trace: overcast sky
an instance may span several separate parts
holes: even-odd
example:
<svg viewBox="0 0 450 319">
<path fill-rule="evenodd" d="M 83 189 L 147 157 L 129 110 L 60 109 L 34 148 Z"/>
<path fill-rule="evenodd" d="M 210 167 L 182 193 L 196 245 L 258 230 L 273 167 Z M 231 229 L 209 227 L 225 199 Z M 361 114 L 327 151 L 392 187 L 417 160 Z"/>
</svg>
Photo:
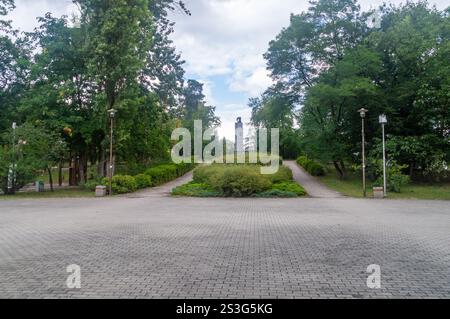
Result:
<svg viewBox="0 0 450 319">
<path fill-rule="evenodd" d="M 270 84 L 263 57 L 270 40 L 274 39 L 281 29 L 289 24 L 290 13 L 299 13 L 308 8 L 308 0 L 184 0 L 193 16 L 187 16 L 179 12 L 172 13 L 172 19 L 177 23 L 173 37 L 176 46 L 186 61 L 185 68 L 187 72 L 186 77 L 196 79 L 204 84 L 208 102 L 217 106 L 217 112 L 223 123 L 220 133 L 231 139 L 234 134 L 234 121 L 239 115 L 248 121 L 250 113 L 247 103 L 249 97 L 260 95 Z M 71 0 L 16 0 L 16 8 L 10 16 L 16 26 L 25 31 L 31 31 L 37 25 L 36 18 L 50 11 L 56 16 L 71 13 L 74 9 Z M 360 1 L 363 10 L 374 7 L 386 1 L 378 0 Z M 435 4 L 440 10 L 450 5 L 450 0 L 430 0 L 430 4 Z M 386 2 L 398 4 L 406 2 L 399 0 L 390 0 Z"/>
</svg>

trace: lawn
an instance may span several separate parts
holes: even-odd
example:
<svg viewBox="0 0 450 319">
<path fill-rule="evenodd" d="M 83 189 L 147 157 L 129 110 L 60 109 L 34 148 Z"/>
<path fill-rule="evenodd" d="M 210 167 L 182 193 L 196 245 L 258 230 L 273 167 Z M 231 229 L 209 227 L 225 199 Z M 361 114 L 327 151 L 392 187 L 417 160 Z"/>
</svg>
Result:
<svg viewBox="0 0 450 319">
<path fill-rule="evenodd" d="M 48 190 L 44 192 L 40 193 L 36 192 L 30 192 L 18 193 L 14 195 L 0 195 L 0 200 L 28 199 L 63 198 L 79 198 L 94 197 L 95 193 L 89 190 L 82 189 L 78 188 L 68 189 L 56 190 L 52 192 Z"/>
<path fill-rule="evenodd" d="M 266 175 L 261 174 L 261 165 L 215 164 L 198 167 L 194 172 L 194 181 L 173 189 L 172 194 L 176 196 L 207 197 L 261 197 L 265 198 L 282 197 L 297 197 L 306 195 L 305 190 L 293 180 L 292 173 L 289 168 L 282 166 L 276 174 Z"/>
<path fill-rule="evenodd" d="M 401 188 L 401 193 L 388 192 L 388 198 L 393 199 L 415 199 L 438 200 L 450 200 L 450 183 L 444 184 L 412 183 Z M 357 174 L 350 174 L 346 180 L 340 180 L 335 171 L 329 169 L 329 173 L 326 176 L 320 177 L 320 181 L 329 187 L 347 196 L 361 198 L 363 197 L 362 186 L 362 182 L 360 178 Z M 374 186 L 369 180 L 367 183 L 367 191 L 368 197 L 373 197 L 372 187 Z"/>
</svg>

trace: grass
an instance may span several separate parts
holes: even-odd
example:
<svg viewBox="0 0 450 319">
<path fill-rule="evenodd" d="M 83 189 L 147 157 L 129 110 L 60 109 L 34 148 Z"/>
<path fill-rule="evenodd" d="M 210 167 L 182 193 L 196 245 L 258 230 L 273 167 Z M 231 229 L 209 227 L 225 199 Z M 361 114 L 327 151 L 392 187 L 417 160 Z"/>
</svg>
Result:
<svg viewBox="0 0 450 319">
<path fill-rule="evenodd" d="M 450 183 L 442 184 L 412 183 L 401 188 L 401 193 L 388 192 L 388 198 L 393 199 L 412 199 L 435 200 L 450 200 Z M 347 196 L 359 198 L 363 198 L 362 187 L 362 182 L 360 178 L 357 174 L 349 174 L 348 178 L 344 180 L 339 179 L 335 171 L 329 170 L 330 172 L 327 176 L 320 177 L 320 181 L 329 187 Z M 368 197 L 372 197 L 372 189 L 374 185 L 368 180 L 367 189 Z"/>
<path fill-rule="evenodd" d="M 77 188 L 71 189 L 56 190 L 53 192 L 47 190 L 41 193 L 33 192 L 18 193 L 14 195 L 0 195 L 0 200 L 4 200 L 27 199 L 36 199 L 59 198 L 79 198 L 94 197 L 95 193 L 91 191 L 83 189 Z"/>
</svg>

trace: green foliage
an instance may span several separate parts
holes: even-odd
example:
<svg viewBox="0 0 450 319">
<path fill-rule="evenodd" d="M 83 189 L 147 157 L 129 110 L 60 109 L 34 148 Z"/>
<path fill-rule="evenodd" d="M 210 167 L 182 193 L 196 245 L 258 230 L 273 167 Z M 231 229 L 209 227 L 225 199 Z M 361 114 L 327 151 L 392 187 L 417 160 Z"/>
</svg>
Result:
<svg viewBox="0 0 450 319">
<path fill-rule="evenodd" d="M 136 175 L 135 178 L 137 186 L 138 189 L 142 189 L 152 187 L 153 185 L 151 176 L 144 174 L 138 174 L 140 175 Z"/>
<path fill-rule="evenodd" d="M 269 180 L 258 172 L 259 166 L 254 169 L 244 166 L 228 166 L 218 172 L 215 176 L 211 178 L 210 183 L 213 188 L 221 192 L 228 197 L 245 197 L 265 191 L 269 189 L 271 185 Z"/>
<path fill-rule="evenodd" d="M 306 195 L 306 192 L 302 186 L 301 186 L 297 183 L 293 181 L 289 181 L 291 182 L 285 182 L 274 184 L 272 185 L 271 189 L 274 190 L 278 190 L 278 191 L 294 193 L 297 196 L 302 196 Z"/>
<path fill-rule="evenodd" d="M 106 186 L 110 184 L 108 184 L 103 185 L 105 181 L 106 182 L 110 181 L 108 180 L 106 180 L 104 181 L 100 179 L 93 179 L 86 182 L 82 185 L 82 188 L 86 190 L 93 191 L 91 192 L 95 191 L 97 186 Z"/>
<path fill-rule="evenodd" d="M 193 93 L 203 95 L 202 90 L 195 92 L 184 86 L 183 62 L 170 38 L 174 24 L 169 18 L 169 12 L 175 10 L 190 14 L 182 1 L 174 0 L 119 0 L 115 1 L 81 0 L 74 1 L 80 10 L 80 16 L 55 18 L 49 13 L 38 19 L 40 25 L 31 33 L 22 34 L 13 30 L 10 23 L 2 18 L 14 7 L 14 0 L 0 0 L 0 126 L 0 146 L 4 157 L 9 157 L 10 136 L 3 136 L 12 122 L 25 123 L 55 134 L 69 147 L 56 158 L 45 162 L 57 164 L 71 163 L 78 171 L 71 170 L 70 181 L 76 185 L 84 183 L 86 166 L 89 173 L 87 177 L 94 175 L 104 177 L 109 147 L 109 121 L 106 111 L 111 108 L 118 110 L 114 127 L 114 153 L 117 163 L 126 163 L 117 169 L 119 175 L 134 175 L 142 173 L 152 163 L 169 160 L 171 145 L 170 137 L 173 129 L 180 126 L 188 111 L 204 120 L 205 128 L 218 122 L 213 106 L 195 105 L 188 98 Z M 29 170 L 22 164 L 18 171 L 21 177 L 18 186 L 32 180 L 38 167 L 43 170 L 41 157 L 30 157 Z M 9 168 L 8 162 L 4 162 L 0 178 L 5 185 Z M 30 163 L 35 160 L 40 163 Z"/>
<path fill-rule="evenodd" d="M 205 184 L 210 186 L 225 197 L 241 197 L 254 196 L 270 191 L 277 192 L 278 195 L 281 192 L 292 193 L 296 196 L 302 195 L 301 186 L 296 187 L 296 183 L 292 182 L 292 173 L 290 169 L 286 167 L 280 167 L 280 169 L 276 174 L 268 175 L 261 174 L 261 166 L 257 165 L 240 165 L 232 164 L 228 165 L 216 164 L 198 167 L 194 172 L 194 182 L 197 184 Z M 272 197 L 277 197 L 275 193 L 266 193 L 265 196 Z"/>
<path fill-rule="evenodd" d="M 266 175 L 266 176 L 271 182 L 272 183 L 277 184 L 275 183 L 280 183 L 286 181 L 291 181 L 293 180 L 293 176 L 292 172 L 289 168 L 285 166 L 281 166 L 278 171 L 278 172 L 274 174 Z"/>
<path fill-rule="evenodd" d="M 361 157 L 361 118 L 357 112 L 362 106 L 369 110 L 365 121 L 367 150 L 380 147 L 376 138 L 381 137 L 381 127 L 378 122 L 378 115 L 384 113 L 388 115 L 387 140 L 390 157 L 402 165 L 408 165 L 411 174 L 416 169 L 421 169 L 428 179 L 436 175 L 426 173 L 434 167 L 441 171 L 450 162 L 449 109 L 450 68 L 448 62 L 450 58 L 450 27 L 448 11 L 439 11 L 424 1 L 410 2 L 400 6 L 381 6 L 381 27 L 368 27 L 367 22 L 371 12 L 362 12 L 355 0 L 319 0 L 311 2 L 308 12 L 291 16 L 290 24 L 271 42 L 265 58 L 275 84 L 267 90 L 260 99 L 251 99 L 251 105 L 254 124 L 288 123 L 293 115 L 298 121 L 300 128 L 297 134 L 301 152 L 324 163 L 332 162 L 342 178 L 346 172 L 345 162 L 358 163 Z M 320 167 L 313 167 L 314 172 L 321 173 Z M 441 159 L 436 167 L 435 157 Z M 298 105 L 303 105 L 299 111 L 294 108 Z"/>
<path fill-rule="evenodd" d="M 304 168 L 306 167 L 309 161 L 309 159 L 305 156 L 301 156 L 297 159 L 297 163 Z"/>
<path fill-rule="evenodd" d="M 145 171 L 145 175 L 150 176 L 154 185 L 160 185 L 170 181 L 179 177 L 185 174 L 191 170 L 194 166 L 191 164 L 187 164 L 183 163 L 181 164 L 162 164 L 151 168 Z"/>
<path fill-rule="evenodd" d="M 49 169 L 59 158 L 66 150 L 66 145 L 57 134 L 45 130 L 45 129 L 28 124 L 17 126 L 17 128 L 14 136 L 12 130 L 4 135 L 5 140 L 10 139 L 11 143 L 5 147 L 0 146 L 0 187 L 6 193 L 13 193 L 34 180 L 40 171 Z M 8 177 L 13 182 L 12 189 L 8 189 Z M 13 170 L 15 173 L 15 179 L 11 177 Z M 14 145 L 12 144 L 14 139 Z"/>
<path fill-rule="evenodd" d="M 160 185 L 165 183 L 178 177 L 178 173 L 177 166 L 174 164 L 163 164 L 165 165 L 160 165 L 156 167 L 151 168 L 146 171 L 145 174 L 151 177 L 152 180 L 155 185 Z"/>
<path fill-rule="evenodd" d="M 386 168 L 387 178 L 387 185 L 388 191 L 400 193 L 402 188 L 410 183 L 410 177 L 404 174 L 403 172 L 407 167 L 407 165 L 400 165 L 393 161 L 389 161 Z M 370 177 L 375 181 L 375 185 L 383 186 L 383 161 L 378 159 L 369 159 L 370 166 L 368 172 Z"/>
<path fill-rule="evenodd" d="M 203 183 L 198 183 L 193 182 L 174 188 L 171 195 L 178 196 L 201 197 L 221 197 L 224 195 L 223 194 L 213 189 L 210 185 Z"/>
<path fill-rule="evenodd" d="M 124 194 L 134 192 L 138 189 L 138 186 L 136 180 L 133 176 L 123 175 L 117 175 L 112 178 L 112 188 L 113 194 Z M 102 185 L 108 186 L 109 184 L 109 178 L 105 178 L 103 181 Z"/>
<path fill-rule="evenodd" d="M 315 161 L 309 159 L 305 156 L 301 156 L 297 159 L 297 163 L 313 176 L 322 176 L 326 175 L 326 171 L 325 167 L 321 164 Z"/>
</svg>

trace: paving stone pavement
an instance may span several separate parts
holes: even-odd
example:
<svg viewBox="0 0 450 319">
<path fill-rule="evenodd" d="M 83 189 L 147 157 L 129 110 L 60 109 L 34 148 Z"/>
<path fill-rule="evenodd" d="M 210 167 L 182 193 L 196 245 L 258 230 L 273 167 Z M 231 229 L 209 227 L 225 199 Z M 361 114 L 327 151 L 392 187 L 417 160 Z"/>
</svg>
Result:
<svg viewBox="0 0 450 319">
<path fill-rule="evenodd" d="M 0 298 L 359 298 L 450 298 L 450 203 L 442 201 L 415 201 L 365 200 L 344 198 L 262 199 L 212 199 L 174 198 L 153 195 L 131 198 L 95 199 L 61 199 L 10 201 L 0 201 Z M 381 289 L 375 290 L 367 288 L 367 267 L 371 264 L 381 265 Z M 66 266 L 77 263 L 81 268 L 81 289 L 68 289 Z"/>
</svg>

